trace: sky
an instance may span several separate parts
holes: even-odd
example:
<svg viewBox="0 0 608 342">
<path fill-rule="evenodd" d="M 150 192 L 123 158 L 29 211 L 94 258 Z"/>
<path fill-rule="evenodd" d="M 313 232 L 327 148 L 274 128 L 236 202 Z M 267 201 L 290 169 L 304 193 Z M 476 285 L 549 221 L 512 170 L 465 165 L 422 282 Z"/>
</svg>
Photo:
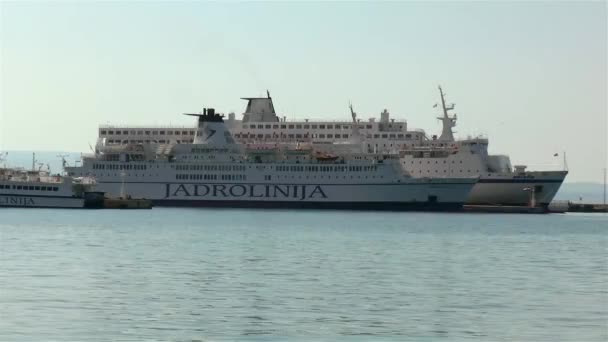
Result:
<svg viewBox="0 0 608 342">
<path fill-rule="evenodd" d="M 235 112 L 240 117 L 246 103 L 239 97 L 262 96 L 269 89 L 279 114 L 291 120 L 302 119 L 349 120 L 348 104 L 351 100 L 360 118 L 376 117 L 386 107 L 394 118 L 407 120 L 409 127 L 424 129 L 430 134 L 439 134 L 442 129 L 433 105 L 439 101 L 437 87 L 440 83 L 458 113 L 457 137 L 483 134 L 490 139 L 490 153 L 510 155 L 513 164 L 526 164 L 532 169 L 561 169 L 564 150 L 570 172 L 567 181 L 602 181 L 608 155 L 607 88 L 607 2 L 527 2 L 523 1 L 419 2 L 152 2 L 135 1 L 73 2 L 21 2 L 0 1 L 0 150 L 87 151 L 95 143 L 99 124 L 168 125 L 194 126 L 193 119 L 180 114 L 213 107 L 222 112 Z"/>
</svg>

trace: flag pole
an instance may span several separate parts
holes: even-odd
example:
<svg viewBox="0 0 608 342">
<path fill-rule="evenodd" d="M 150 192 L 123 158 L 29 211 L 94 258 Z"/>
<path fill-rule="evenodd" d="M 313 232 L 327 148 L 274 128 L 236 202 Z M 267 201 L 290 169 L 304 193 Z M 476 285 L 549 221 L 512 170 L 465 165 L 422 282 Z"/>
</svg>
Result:
<svg viewBox="0 0 608 342">
<path fill-rule="evenodd" d="M 606 187 L 607 171 L 606 166 L 603 171 L 604 171 L 604 175 L 603 194 L 603 204 L 605 212 L 607 210 L 606 205 Z"/>
</svg>

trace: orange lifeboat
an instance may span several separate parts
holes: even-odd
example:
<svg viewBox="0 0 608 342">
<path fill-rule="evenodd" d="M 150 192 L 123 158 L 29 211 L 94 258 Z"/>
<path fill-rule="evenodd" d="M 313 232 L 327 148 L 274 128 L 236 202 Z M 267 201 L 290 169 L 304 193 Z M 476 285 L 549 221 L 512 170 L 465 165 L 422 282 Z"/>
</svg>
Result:
<svg viewBox="0 0 608 342">
<path fill-rule="evenodd" d="M 317 154 L 315 157 L 317 160 L 322 161 L 334 161 L 338 159 L 339 157 L 337 156 L 324 153 L 317 152 Z"/>
</svg>

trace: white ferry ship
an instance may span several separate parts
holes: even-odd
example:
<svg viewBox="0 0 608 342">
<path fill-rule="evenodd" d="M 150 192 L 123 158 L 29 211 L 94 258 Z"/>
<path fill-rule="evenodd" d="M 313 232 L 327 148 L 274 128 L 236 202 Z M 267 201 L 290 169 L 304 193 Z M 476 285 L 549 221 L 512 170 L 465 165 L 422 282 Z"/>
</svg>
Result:
<svg viewBox="0 0 608 342">
<path fill-rule="evenodd" d="M 456 124 L 457 117 L 448 113 L 455 108 L 453 104 L 446 104 L 444 93 L 439 86 L 441 100 L 442 116 L 437 118 L 443 123 L 442 133 L 439 138 L 435 136 L 424 144 L 410 145 L 401 149 L 401 160 L 403 167 L 416 177 L 464 177 L 479 176 L 480 179 L 467 199 L 467 204 L 482 205 L 502 205 L 539 206 L 547 208 L 559 189 L 568 172 L 564 171 L 526 171 L 526 165 L 519 165 L 511 166 L 510 158 L 505 155 L 489 155 L 488 150 L 488 139 L 482 138 L 474 138 L 455 141 L 452 129 Z"/>
<path fill-rule="evenodd" d="M 92 184 L 82 179 L 75 179 L 71 177 L 65 177 L 58 175 L 50 175 L 49 172 L 41 170 L 27 170 L 16 168 L 0 167 L 0 207 L 50 208 L 83 208 L 85 203 L 84 192 L 90 188 Z"/>
<path fill-rule="evenodd" d="M 236 142 L 224 122 L 222 115 L 216 114 L 214 109 L 205 109 L 202 114 L 188 114 L 198 116 L 198 126 L 191 143 L 171 144 L 130 144 L 123 146 L 99 146 L 96 154 L 83 157 L 82 166 L 65 168 L 69 175 L 95 177 L 97 190 L 117 195 L 123 182 L 132 196 L 151 199 L 157 206 L 218 206 L 241 207 L 371 209 L 408 210 L 459 210 L 476 182 L 478 177 L 440 178 L 412 178 L 402 167 L 397 154 L 357 152 L 328 153 L 315 149 L 313 145 L 300 143 L 290 144 L 241 144 Z"/>
<path fill-rule="evenodd" d="M 448 114 L 455 104 L 446 104 L 444 94 L 440 87 L 442 117 L 438 118 L 443 122 L 443 131 L 440 137 L 427 137 L 423 130 L 409 130 L 406 120 L 394 121 L 386 109 L 380 115 L 379 122 L 372 118 L 365 122 L 359 120 L 334 122 L 308 120 L 291 122 L 277 116 L 270 93 L 261 98 L 242 98 L 248 101 L 242 120 L 236 120 L 233 112 L 225 122 L 236 140 L 244 144 L 279 143 L 283 144 L 310 143 L 318 148 L 329 149 L 337 145 L 351 141 L 353 128 L 360 132 L 363 147 L 369 152 L 401 152 L 402 167 L 414 177 L 481 177 L 467 200 L 467 204 L 512 205 L 528 205 L 532 202 L 547 207 L 559 189 L 568 171 L 526 171 L 526 165 L 512 167 L 509 156 L 503 155 L 489 155 L 487 138 L 454 139 L 452 128 L 456 125 L 457 116 Z M 193 142 L 197 129 L 192 127 L 138 127 L 105 125 L 99 127 L 98 146 L 116 146 L 132 144 L 150 144 L 169 149 L 176 145 Z"/>
</svg>

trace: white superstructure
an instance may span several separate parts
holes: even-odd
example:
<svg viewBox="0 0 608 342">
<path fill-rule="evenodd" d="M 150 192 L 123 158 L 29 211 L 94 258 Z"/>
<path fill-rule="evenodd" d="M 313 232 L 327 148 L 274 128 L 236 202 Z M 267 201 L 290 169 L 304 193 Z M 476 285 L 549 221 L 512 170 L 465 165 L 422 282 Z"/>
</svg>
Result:
<svg viewBox="0 0 608 342">
<path fill-rule="evenodd" d="M 454 210 L 460 208 L 477 179 L 476 177 L 452 179 L 412 178 L 402 167 L 397 154 L 363 152 L 360 144 L 342 144 L 341 149 L 323 149 L 307 142 L 281 143 L 276 142 L 244 144 L 235 142 L 223 119 L 212 109 L 207 109 L 201 114 L 189 114 L 198 116 L 199 123 L 191 143 L 169 144 L 129 144 L 125 146 L 97 146 L 97 154 L 83 157 L 82 166 L 65 168 L 71 176 L 95 176 L 97 189 L 116 195 L 124 182 L 128 193 L 134 196 L 153 200 L 156 205 L 181 206 L 281 207 L 313 208 Z"/>
<path fill-rule="evenodd" d="M 337 121 L 333 122 L 304 120 L 305 121 L 287 121 L 286 117 L 280 118 L 275 111 L 272 98 L 269 93 L 267 97 L 255 98 L 243 98 L 247 104 L 242 120 L 236 120 L 234 113 L 230 113 L 225 123 L 236 141 L 247 144 L 270 142 L 279 142 L 284 143 L 299 142 L 335 143 L 348 142 L 352 137 L 353 129 L 357 129 L 365 141 L 370 141 L 366 146 L 369 150 L 396 151 L 401 148 L 424 141 L 426 138 L 423 130 L 409 130 L 405 120 L 399 121 L 390 118 L 390 114 L 385 108 L 380 114 L 379 121 L 372 117 L 367 121 L 356 120 L 356 124 L 351 121 Z M 105 145 L 150 144 L 176 144 L 193 143 L 197 127 L 145 127 L 131 126 L 101 125 L 98 130 L 98 143 Z"/>
<path fill-rule="evenodd" d="M 454 109 L 454 104 L 446 104 L 445 95 L 439 86 L 441 101 L 442 116 L 438 118 L 443 124 L 442 135 L 438 138 L 434 138 L 422 144 L 402 148 L 400 153 L 402 166 L 414 177 L 464 177 L 479 176 L 480 180 L 475 186 L 468 199 L 466 204 L 503 205 L 530 205 L 547 207 L 554 197 L 568 172 L 564 171 L 526 171 L 526 165 L 518 165 L 512 167 L 510 159 L 507 155 L 489 155 L 488 150 L 488 139 L 478 138 L 455 140 L 452 130 L 456 123 L 456 114 L 450 116 L 449 112 Z"/>
</svg>

